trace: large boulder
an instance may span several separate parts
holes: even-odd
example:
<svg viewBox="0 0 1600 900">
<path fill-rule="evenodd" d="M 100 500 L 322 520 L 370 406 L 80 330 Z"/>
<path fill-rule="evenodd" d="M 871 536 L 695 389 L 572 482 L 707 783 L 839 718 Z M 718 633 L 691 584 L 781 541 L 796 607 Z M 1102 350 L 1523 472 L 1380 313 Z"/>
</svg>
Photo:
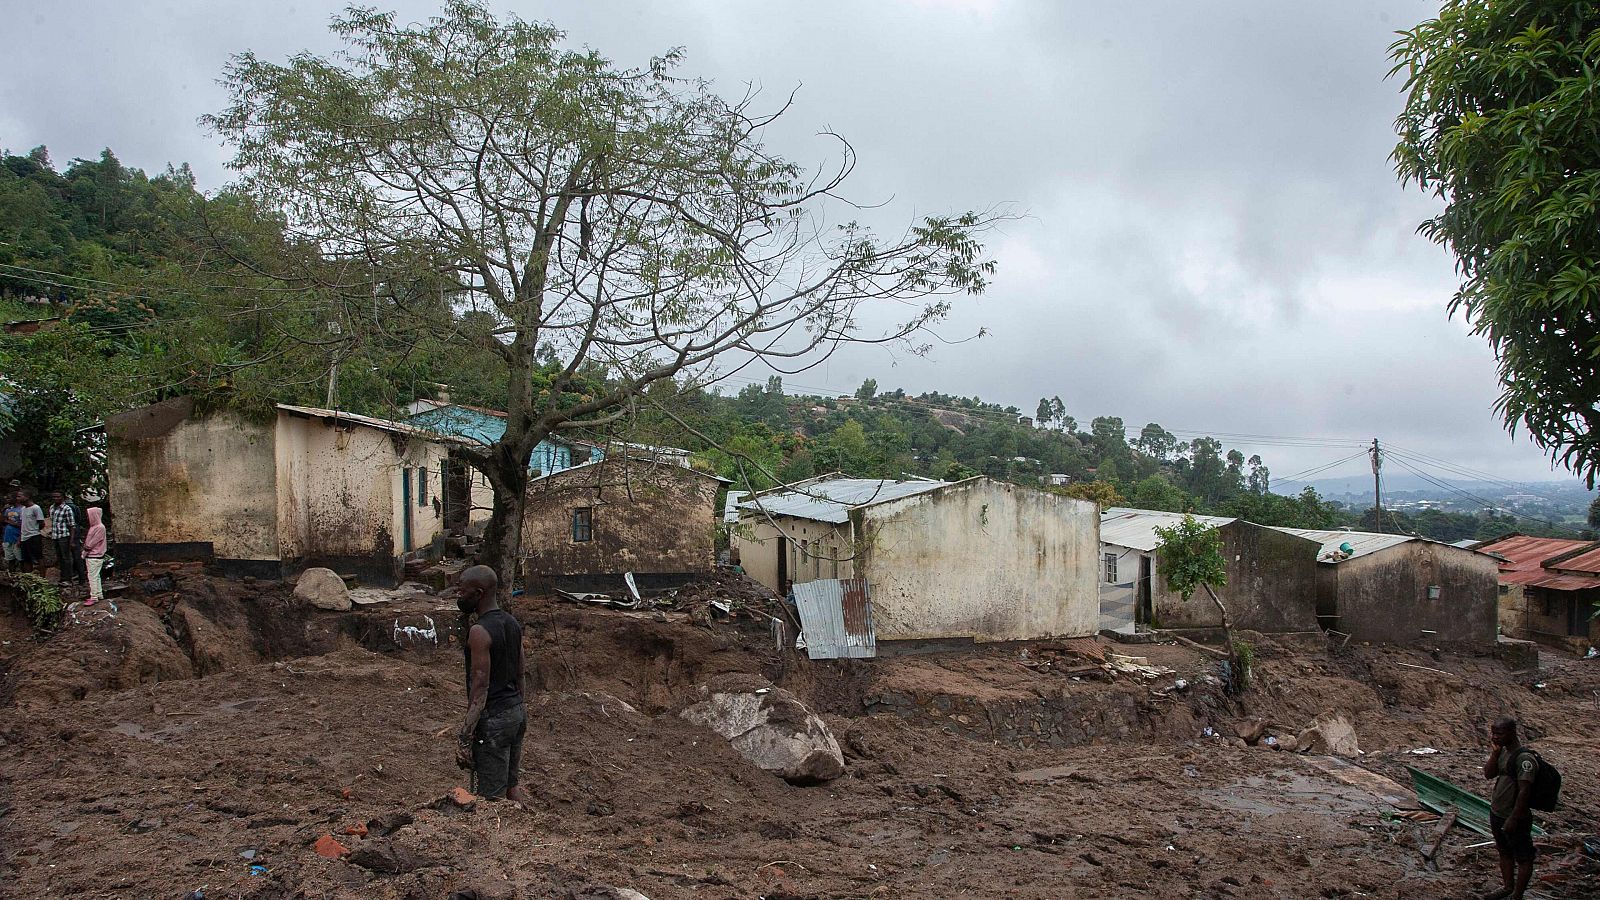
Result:
<svg viewBox="0 0 1600 900">
<path fill-rule="evenodd" d="M 341 577 L 331 569 L 319 567 L 307 568 L 301 575 L 293 591 L 296 597 L 320 609 L 339 611 L 345 611 L 351 609 L 353 605 L 348 589 Z"/>
<path fill-rule="evenodd" d="M 845 772 L 841 747 L 824 722 L 789 692 L 753 677 L 724 676 L 698 688 L 702 699 L 680 712 L 681 718 L 715 731 L 749 762 L 794 784 L 817 784 L 837 778 Z"/>
<path fill-rule="evenodd" d="M 1342 713 L 1325 713 L 1313 720 L 1310 727 L 1299 734 L 1296 739 L 1298 749 L 1315 753 L 1353 758 L 1361 755 L 1356 733 L 1347 716 Z"/>
</svg>

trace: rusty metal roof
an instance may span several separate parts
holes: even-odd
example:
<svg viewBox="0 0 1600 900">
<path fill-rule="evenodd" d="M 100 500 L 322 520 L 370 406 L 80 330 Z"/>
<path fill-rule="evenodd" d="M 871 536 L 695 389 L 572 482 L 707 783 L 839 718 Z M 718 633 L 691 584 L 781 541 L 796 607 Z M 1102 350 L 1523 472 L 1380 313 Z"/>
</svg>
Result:
<svg viewBox="0 0 1600 900">
<path fill-rule="evenodd" d="M 864 579 L 823 579 L 793 585 L 792 589 L 801 623 L 809 659 L 868 658 L 876 656 L 876 637 L 868 586 Z"/>
<path fill-rule="evenodd" d="M 1499 540 L 1484 543 L 1476 549 L 1502 557 L 1499 579 L 1504 583 L 1560 590 L 1582 590 L 1600 587 L 1600 543 L 1580 540 L 1513 535 Z"/>
</svg>

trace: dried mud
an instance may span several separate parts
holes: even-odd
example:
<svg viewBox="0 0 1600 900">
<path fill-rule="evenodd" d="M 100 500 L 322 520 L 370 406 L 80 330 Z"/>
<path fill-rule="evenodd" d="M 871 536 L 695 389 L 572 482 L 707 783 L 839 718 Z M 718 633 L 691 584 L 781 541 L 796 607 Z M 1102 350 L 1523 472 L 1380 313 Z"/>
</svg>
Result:
<svg viewBox="0 0 1600 900">
<path fill-rule="evenodd" d="M 10 619 L 0 629 L 11 702 L 0 715 L 0 896 L 275 898 L 444 898 L 459 890 L 497 898 L 602 897 L 607 887 L 629 887 L 652 898 L 993 897 L 1466 897 L 1494 882 L 1494 855 L 1464 831 L 1451 832 L 1435 873 L 1422 865 L 1414 831 L 1367 789 L 1340 782 L 1298 755 L 1199 737 L 1251 716 L 1294 729 L 1329 709 L 1347 712 L 1367 753 L 1359 764 L 1402 781 L 1407 762 L 1480 790 L 1484 724 L 1498 714 L 1517 713 L 1567 778 L 1565 809 L 1547 819 L 1553 839 L 1540 871 L 1566 876 L 1539 886 L 1546 897 L 1596 896 L 1591 870 L 1557 864 L 1600 806 L 1600 751 L 1593 742 L 1600 663 L 1565 660 L 1541 673 L 1515 677 L 1494 659 L 1359 645 L 1337 655 L 1259 647 L 1256 687 L 1236 703 L 1203 681 L 1213 662 L 1180 646 L 1115 647 L 1177 672 L 1158 679 L 1082 677 L 1069 652 L 995 648 L 929 656 L 817 664 L 777 650 L 758 621 L 700 623 L 532 600 L 516 608 L 534 638 L 524 779 L 535 799 L 528 808 L 481 802 L 466 810 L 442 798 L 467 780 L 452 764 L 449 737 L 462 712 L 461 661 L 444 620 L 431 640 L 399 639 L 397 609 L 311 615 L 273 585 L 250 590 L 183 571 L 171 595 L 124 601 L 120 615 L 35 643 Z M 745 764 L 722 740 L 672 715 L 704 681 L 742 672 L 786 686 L 825 716 L 847 751 L 847 775 L 824 786 L 795 787 Z M 327 834 L 354 852 L 340 860 L 317 856 L 312 847 Z"/>
</svg>

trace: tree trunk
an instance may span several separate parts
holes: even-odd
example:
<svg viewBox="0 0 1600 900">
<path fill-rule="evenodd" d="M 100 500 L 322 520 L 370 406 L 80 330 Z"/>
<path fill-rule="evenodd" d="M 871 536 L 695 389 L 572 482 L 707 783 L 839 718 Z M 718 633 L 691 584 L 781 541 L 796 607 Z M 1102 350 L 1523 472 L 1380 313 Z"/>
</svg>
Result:
<svg viewBox="0 0 1600 900">
<path fill-rule="evenodd" d="M 491 447 L 491 458 L 484 471 L 494 491 L 493 509 L 485 530 L 477 561 L 494 569 L 499 577 L 502 600 L 509 598 L 521 553 L 521 531 L 525 510 L 529 475 L 526 462 L 518 460 L 511 449 L 498 443 Z"/>
<path fill-rule="evenodd" d="M 1202 583 L 1203 588 L 1219 610 L 1221 617 L 1230 668 L 1230 681 L 1227 686 L 1230 692 L 1237 693 L 1243 690 L 1246 685 L 1249 674 L 1244 668 L 1231 632 L 1231 625 L 1227 609 L 1209 583 Z"/>
</svg>

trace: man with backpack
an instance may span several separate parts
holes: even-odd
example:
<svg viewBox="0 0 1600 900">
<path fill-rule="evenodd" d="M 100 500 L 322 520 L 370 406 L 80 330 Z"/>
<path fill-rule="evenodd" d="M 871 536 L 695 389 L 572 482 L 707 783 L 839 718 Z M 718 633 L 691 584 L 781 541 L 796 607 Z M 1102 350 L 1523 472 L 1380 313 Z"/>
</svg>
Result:
<svg viewBox="0 0 1600 900">
<path fill-rule="evenodd" d="M 1530 881 L 1536 853 L 1532 838 L 1532 823 L 1531 803 L 1542 762 L 1536 752 L 1520 744 L 1516 719 L 1502 717 L 1490 729 L 1492 750 L 1483 770 L 1484 777 L 1495 780 L 1491 803 L 1490 826 L 1499 856 L 1503 887 L 1500 891 L 1487 895 L 1486 900 L 1522 899 Z"/>
</svg>

